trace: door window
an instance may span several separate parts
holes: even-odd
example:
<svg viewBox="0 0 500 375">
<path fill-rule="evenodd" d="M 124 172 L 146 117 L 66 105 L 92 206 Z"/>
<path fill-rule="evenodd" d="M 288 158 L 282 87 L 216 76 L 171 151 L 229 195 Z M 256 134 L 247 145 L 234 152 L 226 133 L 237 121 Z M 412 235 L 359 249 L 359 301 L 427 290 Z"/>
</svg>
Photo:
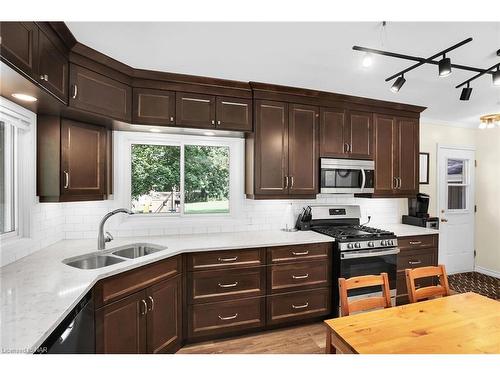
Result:
<svg viewBox="0 0 500 375">
<path fill-rule="evenodd" d="M 459 159 L 447 159 L 447 177 L 446 181 L 447 185 L 447 208 L 452 211 L 463 210 L 468 210 L 468 197 L 469 185 L 467 169 L 468 167 L 468 161 Z"/>
</svg>

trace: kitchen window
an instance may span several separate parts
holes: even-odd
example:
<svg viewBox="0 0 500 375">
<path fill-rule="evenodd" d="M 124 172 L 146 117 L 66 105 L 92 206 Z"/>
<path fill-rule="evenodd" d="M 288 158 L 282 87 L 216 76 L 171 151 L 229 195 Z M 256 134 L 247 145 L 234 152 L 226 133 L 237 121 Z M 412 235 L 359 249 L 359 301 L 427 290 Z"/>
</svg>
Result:
<svg viewBox="0 0 500 375">
<path fill-rule="evenodd" d="M 127 135 L 122 133 L 115 136 L 130 138 L 125 144 L 127 152 L 130 156 L 127 168 L 130 172 L 130 193 L 123 192 L 129 196 L 127 204 L 138 216 L 164 216 L 201 217 L 209 215 L 225 216 L 233 213 L 235 189 L 240 189 L 237 185 L 235 175 L 241 172 L 233 159 L 240 159 L 239 151 L 243 152 L 243 139 L 207 137 L 186 135 L 158 134 L 153 135 L 137 133 L 131 133 Z"/>
</svg>

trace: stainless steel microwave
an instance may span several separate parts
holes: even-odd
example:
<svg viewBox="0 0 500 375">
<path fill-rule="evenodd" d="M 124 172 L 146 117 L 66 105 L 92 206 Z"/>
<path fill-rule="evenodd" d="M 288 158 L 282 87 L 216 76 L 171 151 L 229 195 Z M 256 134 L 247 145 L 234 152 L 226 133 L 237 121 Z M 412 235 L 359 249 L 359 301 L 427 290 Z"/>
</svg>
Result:
<svg viewBox="0 0 500 375">
<path fill-rule="evenodd" d="M 321 158 L 321 184 L 320 193 L 324 194 L 341 193 L 374 193 L 374 162 L 369 160 L 336 159 L 326 158 Z"/>
</svg>

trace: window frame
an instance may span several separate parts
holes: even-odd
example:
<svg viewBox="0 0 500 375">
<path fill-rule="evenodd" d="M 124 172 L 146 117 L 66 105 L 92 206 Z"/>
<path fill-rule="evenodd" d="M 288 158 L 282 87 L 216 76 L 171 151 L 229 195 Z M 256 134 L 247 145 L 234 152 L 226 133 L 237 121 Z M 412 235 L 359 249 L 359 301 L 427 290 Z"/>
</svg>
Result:
<svg viewBox="0 0 500 375">
<path fill-rule="evenodd" d="M 446 158 L 446 164 L 447 168 L 450 160 L 458 161 L 462 161 L 462 170 L 463 182 L 459 183 L 449 182 L 448 179 L 448 174 L 447 172 L 446 185 L 446 208 L 447 213 L 452 214 L 458 214 L 470 212 L 471 208 L 471 203 L 470 187 L 471 183 L 470 176 L 470 169 L 469 160 L 454 157 L 452 158 Z M 464 190 L 465 207 L 461 209 L 449 209 L 449 186 L 458 187 L 463 187 L 465 191 Z"/>
<path fill-rule="evenodd" d="M 15 103 L 10 101 L 5 98 L 0 96 L 0 121 L 13 126 L 15 130 L 14 140 L 15 144 L 14 153 L 14 168 L 15 220 L 15 230 L 4 234 L 0 234 L 0 240 L 3 246 L 8 246 L 13 245 L 22 240 L 29 239 L 31 226 L 30 217 L 30 212 L 31 208 L 36 202 L 35 176 L 36 172 L 35 168 L 36 162 L 36 114 Z"/>
<path fill-rule="evenodd" d="M 120 204 L 120 207 L 131 208 L 131 149 L 133 144 L 180 146 L 180 172 L 181 208 L 179 213 L 138 214 L 129 216 L 120 216 L 120 223 L 133 222 L 135 227 L 138 222 L 151 223 L 157 223 L 161 221 L 192 222 L 196 223 L 233 220 L 241 216 L 241 209 L 244 196 L 244 142 L 244 138 L 223 137 L 186 134 L 154 133 L 119 131 L 114 131 L 114 166 L 116 187 L 113 199 Z M 229 213 L 204 213 L 196 214 L 184 212 L 185 195 L 184 188 L 184 145 L 213 146 L 223 146 L 229 148 Z"/>
</svg>

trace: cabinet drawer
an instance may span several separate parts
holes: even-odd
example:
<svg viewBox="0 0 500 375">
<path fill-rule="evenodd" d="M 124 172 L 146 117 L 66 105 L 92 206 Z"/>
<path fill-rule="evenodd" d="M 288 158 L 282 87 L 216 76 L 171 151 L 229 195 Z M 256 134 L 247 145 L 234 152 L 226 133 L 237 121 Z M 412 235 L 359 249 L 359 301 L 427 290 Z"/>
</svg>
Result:
<svg viewBox="0 0 500 375">
<path fill-rule="evenodd" d="M 409 268 L 418 268 L 420 267 L 436 265 L 436 257 L 437 259 L 436 249 L 428 248 L 430 249 L 403 250 L 399 253 L 397 259 L 397 270 L 403 270 Z"/>
<path fill-rule="evenodd" d="M 319 260 L 328 259 L 329 257 L 331 245 L 328 243 L 321 243 L 317 244 L 299 245 L 273 247 L 268 249 L 268 257 L 269 263 L 275 263 L 294 262 L 308 260 Z"/>
<path fill-rule="evenodd" d="M 188 308 L 188 334 L 190 338 L 236 332 L 252 328 L 258 328 L 264 326 L 264 314 L 265 308 L 264 297 L 252 298 L 205 304 L 190 305 Z"/>
<path fill-rule="evenodd" d="M 329 288 L 323 288 L 302 292 L 296 292 L 274 295 L 267 298 L 267 323 L 271 325 L 321 316 L 328 315 L 330 311 L 331 292 Z"/>
<path fill-rule="evenodd" d="M 97 307 L 110 303 L 147 287 L 162 280 L 175 276 L 181 272 L 181 256 L 171 258 L 153 263 L 149 265 L 107 278 L 98 282 L 95 287 L 95 302 Z"/>
<path fill-rule="evenodd" d="M 248 249 L 230 250 L 196 253 L 192 253 L 188 255 L 187 260 L 188 270 L 192 271 L 214 269 L 260 266 L 264 264 L 265 260 L 265 250 L 260 248 Z"/>
<path fill-rule="evenodd" d="M 231 299 L 259 296 L 265 294 L 265 267 L 258 268 L 238 269 L 192 272 L 188 272 L 188 297 L 189 303 L 193 303 L 212 302 Z"/>
<path fill-rule="evenodd" d="M 274 265 L 269 268 L 269 287 L 271 293 L 291 291 L 298 289 L 321 287 L 329 285 L 329 262 L 321 261 L 319 262 L 307 262 L 282 265 Z"/>
<path fill-rule="evenodd" d="M 403 237 L 398 237 L 398 245 L 401 250 L 411 249 L 428 248 L 437 247 L 438 245 L 437 241 L 438 237 L 437 235 L 423 235 L 425 236 Z"/>
</svg>

